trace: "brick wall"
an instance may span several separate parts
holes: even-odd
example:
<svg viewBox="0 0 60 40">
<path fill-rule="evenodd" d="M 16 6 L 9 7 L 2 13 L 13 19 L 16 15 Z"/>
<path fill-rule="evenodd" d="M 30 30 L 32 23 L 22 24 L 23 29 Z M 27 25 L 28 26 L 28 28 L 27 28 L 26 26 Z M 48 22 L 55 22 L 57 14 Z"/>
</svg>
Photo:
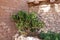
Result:
<svg viewBox="0 0 60 40">
<path fill-rule="evenodd" d="M 28 11 L 28 7 L 26 3 L 26 0 L 0 0 L 0 40 L 12 40 L 12 36 L 16 33 L 17 30 L 14 23 L 11 18 L 11 16 L 12 14 L 18 12 L 16 11 L 23 10 Z"/>
</svg>

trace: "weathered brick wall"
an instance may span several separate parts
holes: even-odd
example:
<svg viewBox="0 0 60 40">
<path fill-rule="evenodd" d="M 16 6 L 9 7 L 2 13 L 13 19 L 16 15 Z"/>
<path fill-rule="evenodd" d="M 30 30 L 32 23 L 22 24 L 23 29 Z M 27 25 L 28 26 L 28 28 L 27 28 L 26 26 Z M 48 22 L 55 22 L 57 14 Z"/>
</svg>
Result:
<svg viewBox="0 0 60 40">
<path fill-rule="evenodd" d="M 23 10 L 28 11 L 28 7 L 26 1 L 27 0 L 0 0 L 0 40 L 12 40 L 12 36 L 16 33 L 16 29 L 17 30 L 14 23 L 11 18 L 11 15 L 19 10 Z"/>
</svg>

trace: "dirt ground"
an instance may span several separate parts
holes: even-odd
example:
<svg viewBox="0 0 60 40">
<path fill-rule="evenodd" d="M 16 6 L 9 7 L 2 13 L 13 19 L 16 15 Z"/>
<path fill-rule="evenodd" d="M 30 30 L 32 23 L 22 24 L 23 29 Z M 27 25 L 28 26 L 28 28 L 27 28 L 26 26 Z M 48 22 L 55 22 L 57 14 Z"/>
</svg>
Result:
<svg viewBox="0 0 60 40">
<path fill-rule="evenodd" d="M 14 22 L 12 20 L 11 15 L 15 13 L 20 10 L 26 10 L 24 11 L 28 10 L 28 8 L 25 0 L 0 0 L 0 40 L 12 40 L 12 37 L 16 34 L 17 30 L 17 28 L 15 26 Z M 24 9 L 24 7 L 25 7 L 25 8 Z"/>
<path fill-rule="evenodd" d="M 13 40 L 13 38 L 12 37 L 16 34 L 17 30 L 16 26 L 15 25 L 15 24 L 11 18 L 11 15 L 15 13 L 20 10 L 23 10 L 28 11 L 28 5 L 27 5 L 25 0 L 0 0 L 0 40 Z M 50 28 L 50 30 L 53 29 L 57 31 L 60 31 L 60 13 L 55 13 L 55 11 L 51 12 L 45 13 L 40 14 L 40 16 L 42 16 L 42 20 L 46 23 L 47 27 L 46 29 L 44 30 L 49 30 L 47 28 Z M 34 8 L 34 10 L 35 10 L 35 9 Z M 42 15 L 42 14 L 43 14 L 44 15 Z M 53 28 L 52 29 L 52 27 L 53 27 Z"/>
</svg>

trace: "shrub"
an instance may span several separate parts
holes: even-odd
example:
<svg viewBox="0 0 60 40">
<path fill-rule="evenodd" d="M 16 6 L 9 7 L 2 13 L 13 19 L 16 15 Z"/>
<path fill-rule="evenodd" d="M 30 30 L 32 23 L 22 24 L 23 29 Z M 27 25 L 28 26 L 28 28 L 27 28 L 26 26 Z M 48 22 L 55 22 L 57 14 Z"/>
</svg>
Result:
<svg viewBox="0 0 60 40">
<path fill-rule="evenodd" d="M 35 32 L 44 26 L 44 22 L 38 19 L 38 15 L 34 12 L 28 13 L 24 11 L 19 11 L 18 13 L 12 16 L 13 20 L 16 22 L 16 26 L 18 29 L 20 33 L 27 32 Z"/>
<path fill-rule="evenodd" d="M 43 40 L 60 40 L 60 33 L 56 33 L 51 31 L 46 32 L 48 33 L 42 32 L 40 32 L 39 37 L 40 38 Z"/>
</svg>

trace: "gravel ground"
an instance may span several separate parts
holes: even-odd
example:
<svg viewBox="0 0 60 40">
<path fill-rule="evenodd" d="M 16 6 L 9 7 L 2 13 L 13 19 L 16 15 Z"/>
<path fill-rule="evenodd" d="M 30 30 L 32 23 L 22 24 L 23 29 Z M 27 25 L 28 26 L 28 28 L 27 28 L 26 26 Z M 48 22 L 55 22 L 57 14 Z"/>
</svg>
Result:
<svg viewBox="0 0 60 40">
<path fill-rule="evenodd" d="M 6 19 L 6 20 L 1 19 L 0 22 L 0 40 L 12 40 L 12 38 L 15 34 L 17 31 L 16 26 L 15 28 L 14 23 Z"/>
<path fill-rule="evenodd" d="M 50 11 L 45 13 L 40 14 L 42 20 L 45 22 L 46 25 L 47 26 L 41 29 L 45 31 L 49 30 L 57 32 L 60 32 L 60 12 Z"/>
</svg>

